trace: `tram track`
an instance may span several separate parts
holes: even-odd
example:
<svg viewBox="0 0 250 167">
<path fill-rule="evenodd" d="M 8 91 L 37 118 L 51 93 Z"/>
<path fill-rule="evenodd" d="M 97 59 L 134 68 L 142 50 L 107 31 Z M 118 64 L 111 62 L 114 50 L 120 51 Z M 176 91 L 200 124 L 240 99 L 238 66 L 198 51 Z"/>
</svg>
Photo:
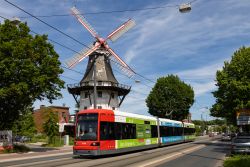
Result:
<svg viewBox="0 0 250 167">
<path fill-rule="evenodd" d="M 65 166 L 72 167 L 84 166 L 85 167 L 104 167 L 102 166 L 108 167 L 127 166 L 132 166 L 137 163 L 141 161 L 146 161 L 144 160 L 152 159 L 166 155 L 174 153 L 181 153 L 184 151 L 182 150 L 187 150 L 193 147 L 197 147 L 197 145 L 205 145 L 201 143 L 202 144 L 192 143 L 194 142 L 190 143 L 186 143 L 177 145 L 173 145 L 168 147 L 163 147 L 149 150 L 126 154 L 121 154 L 114 156 L 110 158 L 109 157 L 100 159 L 97 159 L 93 161 L 89 161 L 82 163 L 81 162 L 72 164 L 68 166 L 69 165 L 64 165 L 60 167 L 67 167 Z"/>
<path fill-rule="evenodd" d="M 57 166 L 64 167 L 93 166 L 91 167 L 116 166 L 121 166 L 121 164 L 124 164 L 124 166 L 132 165 L 136 163 L 138 163 L 138 161 L 144 161 L 148 159 L 152 159 L 164 155 L 170 154 L 174 152 L 180 152 L 183 150 L 191 148 L 198 145 L 202 145 L 204 141 L 208 141 L 206 138 L 206 140 L 202 140 L 194 142 L 185 143 L 163 147 L 150 149 L 142 151 L 137 151 L 128 153 L 111 155 L 107 156 L 93 157 L 94 158 L 88 157 L 76 158 L 71 155 L 67 155 L 63 156 L 53 157 L 33 159 L 26 161 L 19 161 L 13 162 L 9 164 L 4 165 L 4 166 L 13 167 L 34 167 L 32 166 L 41 167 L 55 167 Z"/>
</svg>

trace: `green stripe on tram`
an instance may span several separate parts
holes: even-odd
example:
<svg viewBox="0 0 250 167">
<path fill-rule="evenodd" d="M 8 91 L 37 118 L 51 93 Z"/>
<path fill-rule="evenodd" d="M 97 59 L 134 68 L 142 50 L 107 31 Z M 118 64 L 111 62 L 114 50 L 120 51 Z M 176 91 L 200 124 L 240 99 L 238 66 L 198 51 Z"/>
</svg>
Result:
<svg viewBox="0 0 250 167">
<path fill-rule="evenodd" d="M 157 144 L 158 142 L 158 138 L 149 138 L 147 139 L 130 139 L 120 140 L 116 140 L 117 144 L 117 149 L 124 148 L 132 147 L 141 146 L 153 144 Z"/>
<path fill-rule="evenodd" d="M 196 135 L 187 135 L 189 136 L 184 136 L 185 140 L 189 140 L 197 138 L 194 136 Z"/>
</svg>

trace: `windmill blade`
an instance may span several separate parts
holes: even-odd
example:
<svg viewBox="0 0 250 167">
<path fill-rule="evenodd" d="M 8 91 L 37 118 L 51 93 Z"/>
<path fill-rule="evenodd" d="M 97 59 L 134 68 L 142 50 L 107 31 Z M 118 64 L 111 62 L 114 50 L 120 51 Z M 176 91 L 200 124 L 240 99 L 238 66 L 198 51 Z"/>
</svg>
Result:
<svg viewBox="0 0 250 167">
<path fill-rule="evenodd" d="M 65 63 L 68 68 L 72 68 L 81 61 L 92 53 L 100 47 L 100 44 L 94 46 L 93 45 L 89 45 L 88 49 L 84 49 L 79 53 L 75 54 L 72 58 L 66 61 Z"/>
<path fill-rule="evenodd" d="M 126 70 L 127 75 L 129 75 L 129 77 L 132 77 L 135 73 L 121 58 L 110 48 L 106 45 L 104 45 L 107 50 L 108 50 L 110 54 L 114 56 L 115 59 L 110 59 L 113 60 L 115 62 L 117 63 L 115 64 L 120 64 L 120 68 L 124 73 Z"/>
<path fill-rule="evenodd" d="M 109 34 L 110 35 L 106 38 L 109 39 L 113 42 L 114 42 L 119 38 L 125 33 L 135 26 L 136 25 L 134 20 L 130 19 L 129 20 L 116 29 L 116 30 Z"/>
<path fill-rule="evenodd" d="M 83 26 L 91 33 L 91 35 L 97 39 L 98 37 L 97 33 L 94 29 L 88 22 L 81 14 L 77 9 L 76 7 L 72 7 L 71 9 L 72 13 Z"/>
<path fill-rule="evenodd" d="M 135 74 L 135 73 L 126 67 L 124 67 L 121 63 L 117 61 L 113 55 L 112 57 L 110 53 L 109 59 L 112 65 L 114 65 L 127 76 L 130 78 L 132 78 Z"/>
</svg>

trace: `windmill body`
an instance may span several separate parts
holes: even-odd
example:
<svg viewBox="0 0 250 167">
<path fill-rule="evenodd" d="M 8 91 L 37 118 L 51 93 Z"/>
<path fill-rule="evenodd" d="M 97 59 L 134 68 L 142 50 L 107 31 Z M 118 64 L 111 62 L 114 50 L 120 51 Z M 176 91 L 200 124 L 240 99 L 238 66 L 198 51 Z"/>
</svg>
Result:
<svg viewBox="0 0 250 167">
<path fill-rule="evenodd" d="M 130 77 L 135 74 L 133 70 L 107 45 L 107 40 L 109 39 L 113 41 L 117 40 L 121 36 L 131 28 L 135 25 L 133 21 L 129 20 L 119 27 L 114 31 L 105 39 L 99 37 L 94 29 L 90 25 L 86 20 L 74 6 L 71 10 L 78 20 L 90 33 L 96 40 L 94 44 L 85 49 L 65 63 L 66 65 L 71 68 L 84 59 L 84 58 L 89 57 L 88 64 L 84 75 L 82 79 L 79 84 L 68 85 L 68 91 L 72 94 L 78 105 L 79 110 L 86 109 L 96 108 L 101 109 L 108 109 L 117 110 L 123 101 L 125 97 L 129 92 L 131 87 L 125 85 L 119 84 L 112 71 L 111 63 L 117 65 L 124 72 Z"/>
</svg>

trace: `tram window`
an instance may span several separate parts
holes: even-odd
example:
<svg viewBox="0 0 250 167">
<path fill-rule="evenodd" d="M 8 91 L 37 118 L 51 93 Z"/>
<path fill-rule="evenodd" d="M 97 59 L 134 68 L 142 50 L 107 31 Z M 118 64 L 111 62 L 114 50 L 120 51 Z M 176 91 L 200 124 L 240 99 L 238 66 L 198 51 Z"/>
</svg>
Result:
<svg viewBox="0 0 250 167">
<path fill-rule="evenodd" d="M 150 121 L 144 121 L 144 124 L 150 124 Z"/>
<path fill-rule="evenodd" d="M 167 127 L 167 136 L 173 136 L 173 127 Z"/>
<path fill-rule="evenodd" d="M 115 140 L 128 139 L 135 139 L 136 137 L 136 126 L 135 124 L 123 123 L 114 123 L 114 128 L 115 132 L 114 136 Z"/>
<path fill-rule="evenodd" d="M 184 128 L 184 135 L 193 135 L 195 133 L 195 129 L 193 128 Z"/>
<path fill-rule="evenodd" d="M 100 136 L 101 140 L 114 140 L 115 138 L 114 123 L 112 122 L 101 122 L 100 125 Z"/>
<path fill-rule="evenodd" d="M 108 122 L 101 122 L 100 127 L 100 136 L 101 140 L 107 140 L 108 138 Z"/>
<path fill-rule="evenodd" d="M 160 126 L 160 137 L 166 137 L 167 135 L 167 127 L 165 126 Z"/>
<path fill-rule="evenodd" d="M 180 128 L 178 127 L 173 127 L 173 136 L 180 136 Z"/>
<path fill-rule="evenodd" d="M 155 138 L 158 137 L 157 126 L 155 125 L 151 125 L 151 138 Z"/>
</svg>

